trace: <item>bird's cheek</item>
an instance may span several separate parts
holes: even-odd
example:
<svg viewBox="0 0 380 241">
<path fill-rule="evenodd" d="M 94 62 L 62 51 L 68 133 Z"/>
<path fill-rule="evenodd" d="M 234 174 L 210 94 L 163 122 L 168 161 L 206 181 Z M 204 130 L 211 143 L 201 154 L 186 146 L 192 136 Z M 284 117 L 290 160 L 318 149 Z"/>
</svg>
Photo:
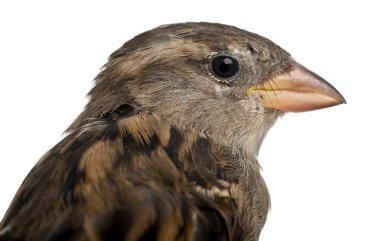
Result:
<svg viewBox="0 0 380 241">
<path fill-rule="evenodd" d="M 344 103 L 346 103 L 344 97 L 330 84 L 325 80 L 319 76 L 297 63 L 295 63 L 291 70 L 266 81 L 262 84 L 251 87 L 246 91 L 247 95 L 257 94 L 261 96 L 262 100 L 262 104 L 264 108 L 278 109 L 283 111 L 298 112 L 308 111 L 325 108 Z"/>
</svg>

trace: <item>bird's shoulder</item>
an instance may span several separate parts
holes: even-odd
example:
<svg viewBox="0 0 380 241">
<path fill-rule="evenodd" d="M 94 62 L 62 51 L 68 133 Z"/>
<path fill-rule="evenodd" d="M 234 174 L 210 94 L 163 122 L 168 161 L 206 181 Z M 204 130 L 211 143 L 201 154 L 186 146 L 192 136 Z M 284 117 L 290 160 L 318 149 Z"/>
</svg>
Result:
<svg viewBox="0 0 380 241">
<path fill-rule="evenodd" d="M 115 119 L 108 119 L 92 121 L 75 130 L 44 155 L 27 176 L 16 195 L 0 226 L 0 240 L 132 240 L 227 240 L 239 237 L 241 232 L 234 218 L 235 204 L 229 193 L 230 183 L 226 182 L 221 170 L 224 162 L 213 155 L 211 142 L 206 138 L 182 131 L 151 114 L 137 114 Z"/>
</svg>

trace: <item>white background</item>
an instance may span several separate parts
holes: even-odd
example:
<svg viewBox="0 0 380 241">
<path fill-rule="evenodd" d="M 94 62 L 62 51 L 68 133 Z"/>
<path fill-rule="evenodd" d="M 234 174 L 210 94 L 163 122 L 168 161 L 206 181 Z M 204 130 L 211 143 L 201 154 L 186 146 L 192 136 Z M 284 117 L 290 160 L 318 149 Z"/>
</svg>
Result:
<svg viewBox="0 0 380 241">
<path fill-rule="evenodd" d="M 135 35 L 162 24 L 189 21 L 205 21 L 229 24 L 266 36 L 290 52 L 299 62 L 313 70 L 333 84 L 347 99 L 348 104 L 313 112 L 287 115 L 276 124 L 265 140 L 259 157 L 264 170 L 263 174 L 271 193 L 272 209 L 260 240 L 319 241 L 353 240 L 380 241 L 380 207 L 379 108 L 380 88 L 379 69 L 380 65 L 379 10 L 374 1 L 240 1 L 236 0 L 202 1 L 102 1 L 35 1 L 1 1 L 0 7 L 0 218 L 2 217 L 22 180 L 41 155 L 61 139 L 61 134 L 81 111 L 86 102 L 85 95 L 90 89 L 92 81 L 110 53 Z"/>
</svg>

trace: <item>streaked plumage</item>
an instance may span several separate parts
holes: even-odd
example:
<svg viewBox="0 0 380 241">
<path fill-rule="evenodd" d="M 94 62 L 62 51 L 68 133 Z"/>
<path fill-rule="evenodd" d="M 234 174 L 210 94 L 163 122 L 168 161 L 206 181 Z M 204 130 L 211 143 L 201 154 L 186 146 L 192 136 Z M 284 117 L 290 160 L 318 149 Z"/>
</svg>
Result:
<svg viewBox="0 0 380 241">
<path fill-rule="evenodd" d="M 303 111 L 326 107 L 344 102 L 343 98 L 332 86 L 294 61 L 287 52 L 265 38 L 230 26 L 206 23 L 188 23 L 162 26 L 142 34 L 129 41 L 110 56 L 109 61 L 96 79 L 94 88 L 90 92 L 89 104 L 67 131 L 67 136 L 43 156 L 25 179 L 0 225 L 0 241 L 20 240 L 31 241 L 86 240 L 90 241 L 111 240 L 135 241 L 140 240 L 258 240 L 262 228 L 265 222 L 270 202 L 268 191 L 261 176 L 257 156 L 263 138 L 276 119 L 286 111 Z M 219 55 L 238 60 L 239 70 L 231 78 L 220 78 L 211 70 L 210 63 Z M 289 85 L 288 76 L 300 78 L 295 81 L 300 91 L 293 91 L 294 83 Z M 289 90 L 298 93 L 292 97 L 285 96 Z"/>
</svg>

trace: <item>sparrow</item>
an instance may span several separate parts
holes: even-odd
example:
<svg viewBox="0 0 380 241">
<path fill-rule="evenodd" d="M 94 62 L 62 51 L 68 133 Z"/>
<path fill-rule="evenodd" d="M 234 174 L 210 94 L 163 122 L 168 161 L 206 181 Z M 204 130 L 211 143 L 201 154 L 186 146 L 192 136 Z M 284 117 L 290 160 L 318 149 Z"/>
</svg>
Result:
<svg viewBox="0 0 380 241">
<path fill-rule="evenodd" d="M 64 138 L 40 159 L 24 180 L 0 224 L 0 241 L 127 241 L 234 240 L 257 241 L 266 220 L 270 199 L 267 188 L 261 175 L 257 156 L 265 135 L 278 118 L 288 112 L 299 112 L 315 110 L 345 103 L 343 96 L 329 83 L 294 60 L 289 53 L 268 39 L 235 27 L 213 23 L 180 23 L 161 26 L 136 36 L 110 55 L 108 61 L 95 79 L 95 83 L 89 94 L 89 102 L 76 120 L 70 125 Z"/>
</svg>

